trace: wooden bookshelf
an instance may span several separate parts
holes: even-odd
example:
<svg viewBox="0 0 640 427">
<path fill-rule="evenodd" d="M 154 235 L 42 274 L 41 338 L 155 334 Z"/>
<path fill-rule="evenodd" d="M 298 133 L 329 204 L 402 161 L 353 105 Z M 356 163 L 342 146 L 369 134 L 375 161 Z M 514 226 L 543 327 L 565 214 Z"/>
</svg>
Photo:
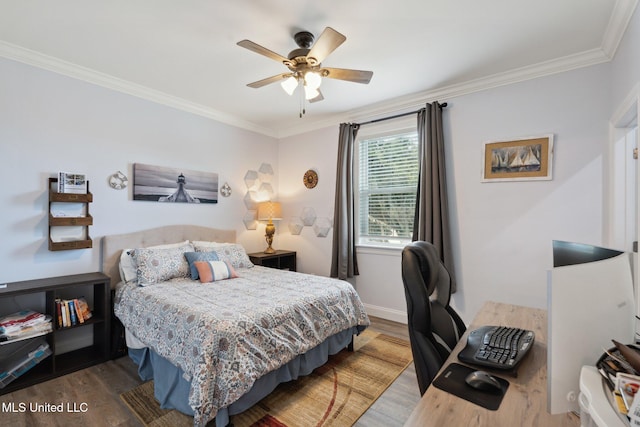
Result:
<svg viewBox="0 0 640 427">
<path fill-rule="evenodd" d="M 53 331 L 43 336 L 53 353 L 0 390 L 1 395 L 106 361 L 110 359 L 110 339 L 111 303 L 110 278 L 101 272 L 89 273 L 31 280 L 9 283 L 4 288 L 0 288 L 0 317 L 11 314 L 4 309 L 2 303 L 4 299 L 10 300 L 22 295 L 41 294 L 44 300 L 44 307 L 28 307 L 32 310 L 42 312 L 52 317 Z M 86 297 L 93 316 L 83 323 L 63 328 L 57 328 L 56 298 L 68 299 Z M 87 342 L 82 348 L 68 348 L 75 338 L 73 334 L 84 334 L 83 342 Z M 19 346 L 21 341 L 4 343 L 2 347 Z"/>
<path fill-rule="evenodd" d="M 49 251 L 55 251 L 92 248 L 92 240 L 89 234 L 89 226 L 93 225 L 93 218 L 89 212 L 89 205 L 93 200 L 93 196 L 89 189 L 89 182 L 87 181 L 87 194 L 65 193 L 57 192 L 58 178 L 49 178 L 48 182 L 49 200 Z M 77 227 L 84 227 L 83 231 L 84 239 L 65 241 L 54 241 L 52 238 L 52 230 L 56 227 L 64 227 L 62 226 Z M 84 205 L 85 216 L 66 216 L 62 217 L 53 215 L 52 208 L 52 203 L 78 203 Z"/>
</svg>

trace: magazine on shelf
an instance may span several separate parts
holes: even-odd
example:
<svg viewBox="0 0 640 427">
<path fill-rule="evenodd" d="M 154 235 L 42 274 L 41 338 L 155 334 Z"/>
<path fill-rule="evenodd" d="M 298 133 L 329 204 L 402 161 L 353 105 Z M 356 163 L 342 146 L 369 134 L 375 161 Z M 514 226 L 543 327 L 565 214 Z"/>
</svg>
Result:
<svg viewBox="0 0 640 427">
<path fill-rule="evenodd" d="M 87 182 L 85 174 L 76 173 L 58 172 L 58 193 L 64 193 L 87 194 Z"/>
<path fill-rule="evenodd" d="M 46 334 L 52 331 L 52 325 L 51 316 L 29 310 L 24 310 L 4 317 L 0 319 L 0 343 L 4 343 L 21 340 L 32 337 Z"/>
<path fill-rule="evenodd" d="M 24 340 L 35 337 L 47 334 L 52 332 L 52 326 L 51 321 L 39 327 L 30 329 L 29 331 L 24 331 L 18 334 L 8 335 L 0 334 L 0 344 L 6 344 Z"/>
<path fill-rule="evenodd" d="M 46 317 L 44 314 L 30 310 L 23 310 L 0 318 L 0 333 L 10 333 L 18 331 L 24 328 L 44 322 Z"/>
</svg>

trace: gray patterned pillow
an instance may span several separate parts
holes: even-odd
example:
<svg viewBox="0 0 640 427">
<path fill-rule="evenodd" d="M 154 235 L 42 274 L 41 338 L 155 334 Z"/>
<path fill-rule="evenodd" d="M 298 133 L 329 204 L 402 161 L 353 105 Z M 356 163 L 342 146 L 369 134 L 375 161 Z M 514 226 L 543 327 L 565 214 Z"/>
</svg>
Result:
<svg viewBox="0 0 640 427">
<path fill-rule="evenodd" d="M 224 244 L 226 245 L 204 251 L 214 252 L 217 254 L 219 261 L 226 261 L 234 268 L 250 268 L 255 265 L 250 260 L 243 246 L 239 244 Z"/>
<path fill-rule="evenodd" d="M 184 256 L 184 252 L 194 252 L 194 247 L 190 243 L 183 246 L 175 248 L 160 249 L 140 248 L 135 250 L 134 255 L 137 266 L 138 285 L 143 286 L 150 285 L 165 281 L 174 278 L 190 276 L 190 270 L 189 265 Z"/>
</svg>

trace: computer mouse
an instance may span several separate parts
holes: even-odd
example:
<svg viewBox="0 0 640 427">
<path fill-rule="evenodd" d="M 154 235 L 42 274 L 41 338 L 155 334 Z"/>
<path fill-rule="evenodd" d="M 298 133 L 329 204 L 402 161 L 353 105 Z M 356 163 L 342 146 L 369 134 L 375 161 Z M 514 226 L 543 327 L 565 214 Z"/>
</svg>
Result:
<svg viewBox="0 0 640 427">
<path fill-rule="evenodd" d="M 478 370 L 473 372 L 472 372 L 465 378 L 465 382 L 471 387 L 478 390 L 497 393 L 502 391 L 502 386 L 496 378 L 485 371 Z"/>
</svg>

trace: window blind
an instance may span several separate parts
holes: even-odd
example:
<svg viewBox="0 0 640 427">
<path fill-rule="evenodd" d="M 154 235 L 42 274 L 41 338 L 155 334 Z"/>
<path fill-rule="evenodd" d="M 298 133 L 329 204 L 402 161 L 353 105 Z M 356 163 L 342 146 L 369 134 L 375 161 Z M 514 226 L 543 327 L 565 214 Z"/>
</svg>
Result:
<svg viewBox="0 0 640 427">
<path fill-rule="evenodd" d="M 416 192 L 419 166 L 418 161 L 418 144 L 416 132 L 405 133 L 363 140 L 359 141 L 358 184 L 359 195 L 358 202 L 360 243 L 393 244 L 403 244 L 410 240 L 412 232 L 415 209 Z"/>
</svg>

